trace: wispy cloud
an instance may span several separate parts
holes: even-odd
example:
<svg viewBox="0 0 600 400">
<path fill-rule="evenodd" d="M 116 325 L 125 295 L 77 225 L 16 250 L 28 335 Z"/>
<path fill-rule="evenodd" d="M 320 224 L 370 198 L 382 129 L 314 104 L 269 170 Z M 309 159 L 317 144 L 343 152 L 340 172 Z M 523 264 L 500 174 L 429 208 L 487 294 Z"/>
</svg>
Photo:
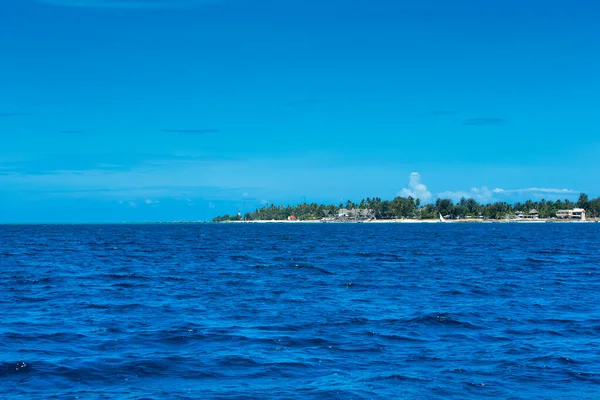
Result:
<svg viewBox="0 0 600 400">
<path fill-rule="evenodd" d="M 497 188 L 493 190 L 494 193 L 507 195 L 514 194 L 539 193 L 544 194 L 576 194 L 580 193 L 580 191 L 563 188 L 540 188 L 532 187 L 530 188 L 516 189 L 508 190 Z"/>
<path fill-rule="evenodd" d="M 470 191 L 445 191 L 437 194 L 437 198 L 445 198 L 450 199 L 456 202 L 463 198 L 471 198 L 476 200 L 481 203 L 488 203 L 494 200 L 492 191 L 485 186 L 481 188 L 471 188 Z"/>
<path fill-rule="evenodd" d="M 468 191 L 446 191 L 438 193 L 436 197 L 441 198 L 448 198 L 457 201 L 464 197 L 465 198 L 472 198 L 482 203 L 489 203 L 500 200 L 504 198 L 527 196 L 538 198 L 559 198 L 562 196 L 571 196 L 581 193 L 578 191 L 569 189 L 553 188 L 539 188 L 533 187 L 527 188 L 506 190 L 501 188 L 497 188 L 490 190 L 485 186 L 481 188 L 473 188 Z"/>
<path fill-rule="evenodd" d="M 322 104 L 327 102 L 327 100 L 318 98 L 313 98 L 315 99 L 300 99 L 288 101 L 282 103 L 280 104 L 284 107 L 288 107 L 288 108 L 301 106 L 308 105 L 318 104 Z"/>
<path fill-rule="evenodd" d="M 85 134 L 87 132 L 82 130 L 78 130 L 72 129 L 73 130 L 67 129 L 66 130 L 62 130 L 58 133 L 64 134 L 75 135 L 81 134 Z"/>
<path fill-rule="evenodd" d="M 421 175 L 417 172 L 412 172 L 410 175 L 408 188 L 403 188 L 397 195 L 404 197 L 409 197 L 417 198 L 424 202 L 429 202 L 433 194 L 427 189 L 427 186 L 421 183 Z"/>
<path fill-rule="evenodd" d="M 506 120 L 501 118 L 497 118 L 488 117 L 484 118 L 474 118 L 468 119 L 464 121 L 464 125 L 475 126 L 483 126 L 481 127 L 490 126 L 502 126 L 506 124 Z"/>
<path fill-rule="evenodd" d="M 440 109 L 432 111 L 432 114 L 437 115 L 454 115 L 458 113 L 456 110 L 450 109 Z"/>
<path fill-rule="evenodd" d="M 163 129 L 162 132 L 166 133 L 187 134 L 193 135 L 194 134 L 205 134 L 218 133 L 222 130 L 214 128 L 213 128 L 203 128 L 199 129 Z"/>
<path fill-rule="evenodd" d="M 79 174 L 94 171 L 101 173 L 110 173 L 125 172 L 143 166 L 149 171 L 160 170 L 176 165 L 180 167 L 191 166 L 200 163 L 213 163 L 242 162 L 239 158 L 223 155 L 215 155 L 212 147 L 197 147 L 195 152 L 157 153 L 85 153 L 75 154 L 69 153 L 48 155 L 46 156 L 11 160 L 4 158 L 0 159 L 0 171 L 11 175 L 36 176 L 42 175 L 46 176 L 57 175 L 63 175 L 67 172 Z"/>
<path fill-rule="evenodd" d="M 20 111 L 0 111 L 0 117 L 15 117 L 30 116 L 33 114 L 32 113 Z"/>
<path fill-rule="evenodd" d="M 210 4 L 220 1 L 218 0 L 34 0 L 35 2 L 56 6 L 72 7 L 91 8 L 109 8 L 142 9 L 154 9 L 177 8 L 183 8 Z"/>
<path fill-rule="evenodd" d="M 117 202 L 120 204 L 126 204 L 132 208 L 137 208 L 137 204 L 138 205 L 136 201 L 125 201 L 121 200 Z"/>
</svg>

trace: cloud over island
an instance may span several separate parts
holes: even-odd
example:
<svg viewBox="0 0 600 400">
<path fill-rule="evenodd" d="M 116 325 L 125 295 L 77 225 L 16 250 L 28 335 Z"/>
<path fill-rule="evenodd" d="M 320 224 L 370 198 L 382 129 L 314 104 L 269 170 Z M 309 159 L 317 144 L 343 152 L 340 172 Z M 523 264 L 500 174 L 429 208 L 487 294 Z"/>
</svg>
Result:
<svg viewBox="0 0 600 400">
<path fill-rule="evenodd" d="M 493 192 L 499 194 L 520 194 L 529 193 L 552 194 L 576 194 L 580 193 L 579 191 L 563 188 L 538 188 L 533 187 L 529 188 L 517 189 L 510 190 L 506 190 L 499 188 L 494 189 Z"/>
<path fill-rule="evenodd" d="M 404 197 L 412 197 L 416 199 L 420 199 L 421 201 L 426 203 L 430 201 L 432 197 L 432 193 L 426 188 L 428 187 L 421 182 L 421 175 L 417 172 L 412 172 L 409 177 L 409 181 L 408 188 L 403 188 L 398 194 L 399 196 Z"/>
<path fill-rule="evenodd" d="M 474 187 L 469 190 L 448 190 L 439 192 L 434 195 L 422 181 L 420 173 L 416 172 L 412 172 L 409 177 L 409 188 L 403 188 L 397 195 L 403 197 L 409 197 L 417 198 L 426 203 L 434 199 L 449 199 L 456 202 L 463 198 L 467 199 L 471 198 L 481 203 L 492 203 L 498 201 L 509 201 L 520 198 L 524 196 L 532 196 L 536 198 L 549 198 L 556 199 L 564 197 L 573 197 L 579 194 L 581 191 L 564 188 L 543 188 L 533 187 L 517 189 L 504 189 L 500 188 L 490 189 L 486 186 L 479 188 Z"/>
</svg>

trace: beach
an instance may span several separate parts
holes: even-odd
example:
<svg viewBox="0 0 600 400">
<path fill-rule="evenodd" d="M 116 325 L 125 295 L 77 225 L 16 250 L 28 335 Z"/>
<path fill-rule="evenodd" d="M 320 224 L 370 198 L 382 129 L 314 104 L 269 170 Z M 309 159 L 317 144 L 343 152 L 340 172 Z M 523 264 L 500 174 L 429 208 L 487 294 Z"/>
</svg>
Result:
<svg viewBox="0 0 600 400">
<path fill-rule="evenodd" d="M 464 219 L 446 220 L 442 222 L 438 219 L 379 219 L 377 220 L 288 220 L 274 220 L 224 221 L 218 223 L 249 224 L 318 224 L 322 223 L 333 224 L 355 224 L 359 223 L 370 224 L 421 224 L 444 223 L 449 223 L 453 224 L 460 223 L 476 224 L 487 223 L 508 223 L 531 224 L 547 223 L 568 224 L 594 223 L 599 222 L 597 219 L 584 221 L 576 220 L 542 219 L 535 219 L 531 220 L 525 219 L 504 219 L 500 220 L 484 219 Z"/>
</svg>

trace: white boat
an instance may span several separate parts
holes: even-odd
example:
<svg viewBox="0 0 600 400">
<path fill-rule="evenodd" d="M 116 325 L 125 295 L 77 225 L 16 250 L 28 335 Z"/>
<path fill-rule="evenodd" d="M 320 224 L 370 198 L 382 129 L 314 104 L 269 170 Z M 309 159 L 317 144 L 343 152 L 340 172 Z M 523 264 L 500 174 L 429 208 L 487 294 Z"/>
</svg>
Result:
<svg viewBox="0 0 600 400">
<path fill-rule="evenodd" d="M 441 214 L 440 212 L 439 214 L 439 218 L 441 223 L 447 222 L 446 221 Z"/>
</svg>

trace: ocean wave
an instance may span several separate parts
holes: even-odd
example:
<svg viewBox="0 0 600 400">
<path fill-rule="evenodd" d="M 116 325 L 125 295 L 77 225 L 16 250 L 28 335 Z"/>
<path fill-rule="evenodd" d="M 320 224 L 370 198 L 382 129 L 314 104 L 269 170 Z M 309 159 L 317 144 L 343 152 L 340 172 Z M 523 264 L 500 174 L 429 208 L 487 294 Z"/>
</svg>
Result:
<svg viewBox="0 0 600 400">
<path fill-rule="evenodd" d="M 0 227 L 0 315 L 0 398 L 223 398 L 431 398 L 458 399 L 487 397 L 512 398 L 561 397 L 564 393 L 594 400 L 600 383 L 595 342 L 600 331 L 600 315 L 595 304 L 600 283 L 600 224 L 573 226 L 567 231 L 560 225 L 522 226 L 518 224 L 449 224 L 442 229 L 424 224 L 352 224 L 273 225 L 107 226 Z"/>
</svg>

